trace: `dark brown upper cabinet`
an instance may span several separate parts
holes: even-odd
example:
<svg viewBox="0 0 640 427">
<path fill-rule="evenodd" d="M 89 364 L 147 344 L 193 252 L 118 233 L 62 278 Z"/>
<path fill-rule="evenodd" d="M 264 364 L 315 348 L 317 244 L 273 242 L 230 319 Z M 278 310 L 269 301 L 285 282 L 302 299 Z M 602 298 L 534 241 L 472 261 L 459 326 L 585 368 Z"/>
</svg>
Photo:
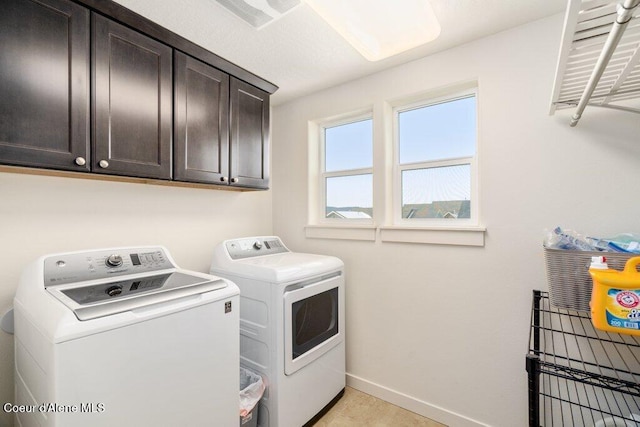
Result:
<svg viewBox="0 0 640 427">
<path fill-rule="evenodd" d="M 0 15 L 0 164 L 199 183 L 258 189 L 267 189 L 269 184 L 269 97 L 278 87 L 110 0 L 2 0 Z"/>
<path fill-rule="evenodd" d="M 230 155 L 230 185 L 237 186 L 265 189 L 269 187 L 269 99 L 268 93 L 235 78 L 231 78 L 230 83 L 230 142 L 231 146 Z"/>
<path fill-rule="evenodd" d="M 229 126 L 228 122 L 229 100 L 229 75 L 180 52 L 176 51 L 174 58 L 174 179 L 181 181 L 223 184 L 228 183 L 229 163 Z"/>
<path fill-rule="evenodd" d="M 269 97 L 267 93 L 180 52 L 175 52 L 174 119 L 175 123 L 174 152 L 174 179 L 184 181 L 264 189 L 268 188 Z"/>
<path fill-rule="evenodd" d="M 100 15 L 92 14 L 93 42 L 92 54 L 93 148 L 92 171 L 101 173 L 139 177 L 170 179 L 172 170 L 171 148 L 172 142 L 172 48 Z"/>
<path fill-rule="evenodd" d="M 0 15 L 0 163 L 80 171 L 89 171 L 89 103 L 90 31 L 89 10 L 67 0 L 3 0 Z"/>
</svg>

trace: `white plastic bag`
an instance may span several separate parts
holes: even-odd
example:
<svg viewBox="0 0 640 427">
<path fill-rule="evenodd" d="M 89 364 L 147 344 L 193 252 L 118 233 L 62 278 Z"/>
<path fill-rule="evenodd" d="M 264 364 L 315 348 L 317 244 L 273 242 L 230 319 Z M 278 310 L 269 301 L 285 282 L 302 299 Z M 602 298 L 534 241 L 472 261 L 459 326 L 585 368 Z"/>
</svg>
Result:
<svg viewBox="0 0 640 427">
<path fill-rule="evenodd" d="M 546 232 L 546 237 L 544 243 L 544 247 L 554 249 L 572 250 L 591 251 L 601 250 L 590 243 L 587 238 L 572 230 L 568 230 L 557 227 L 550 232 Z"/>
<path fill-rule="evenodd" d="M 262 397 L 265 390 L 265 385 L 261 376 L 244 368 L 240 367 L 240 416 L 245 417 L 250 413 Z"/>
</svg>

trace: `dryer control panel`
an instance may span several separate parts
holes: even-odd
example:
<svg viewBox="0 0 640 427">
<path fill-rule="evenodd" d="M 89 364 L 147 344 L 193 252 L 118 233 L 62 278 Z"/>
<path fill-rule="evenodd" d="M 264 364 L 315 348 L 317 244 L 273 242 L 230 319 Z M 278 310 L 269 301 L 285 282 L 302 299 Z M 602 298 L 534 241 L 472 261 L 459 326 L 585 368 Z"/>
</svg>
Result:
<svg viewBox="0 0 640 427">
<path fill-rule="evenodd" d="M 44 261 L 44 283 L 46 287 L 131 274 L 143 273 L 169 269 L 175 267 L 166 255 L 162 247 L 147 247 L 145 248 L 137 248 L 94 251 L 48 256 Z"/>
<path fill-rule="evenodd" d="M 290 252 L 284 245 L 278 237 L 271 236 L 269 237 L 255 237 L 225 241 L 225 247 L 227 252 L 232 260 L 242 259 L 247 258 L 275 254 L 277 253 Z"/>
</svg>

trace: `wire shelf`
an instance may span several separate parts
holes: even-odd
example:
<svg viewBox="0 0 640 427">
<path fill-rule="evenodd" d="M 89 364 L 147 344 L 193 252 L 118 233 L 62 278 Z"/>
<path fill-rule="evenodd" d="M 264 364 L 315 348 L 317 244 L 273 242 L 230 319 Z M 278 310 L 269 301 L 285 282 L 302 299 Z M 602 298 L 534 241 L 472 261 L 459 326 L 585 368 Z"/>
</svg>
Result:
<svg viewBox="0 0 640 427">
<path fill-rule="evenodd" d="M 640 339 L 631 335 L 624 335 L 597 330 L 593 326 L 589 312 L 575 311 L 557 308 L 550 304 L 548 292 L 533 291 L 529 352 L 526 359 L 529 384 L 529 427 L 546 426 L 623 427 L 640 426 Z"/>
<path fill-rule="evenodd" d="M 637 100 L 640 96 L 639 76 L 640 70 L 640 2 L 636 0 L 569 0 L 565 17 L 560 53 L 556 69 L 556 77 L 552 94 L 551 115 L 558 109 L 578 107 L 570 125 L 575 126 L 587 105 L 609 108 L 636 113 L 640 113 L 640 109 L 625 104 L 630 100 Z"/>
</svg>

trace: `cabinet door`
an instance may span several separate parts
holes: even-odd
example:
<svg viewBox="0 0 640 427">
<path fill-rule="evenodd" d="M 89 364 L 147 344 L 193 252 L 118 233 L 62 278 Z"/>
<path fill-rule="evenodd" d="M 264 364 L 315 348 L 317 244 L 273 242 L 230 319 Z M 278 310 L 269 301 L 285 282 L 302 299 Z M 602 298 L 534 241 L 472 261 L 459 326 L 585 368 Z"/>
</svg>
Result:
<svg viewBox="0 0 640 427">
<path fill-rule="evenodd" d="M 172 48 L 99 15 L 92 14 L 93 33 L 92 68 L 93 76 L 93 171 L 99 173 L 167 179 L 171 178 L 172 96 Z"/>
<path fill-rule="evenodd" d="M 226 184 L 228 180 L 229 158 L 228 129 L 229 75 L 182 53 L 175 51 L 174 110 L 174 179 L 183 181 Z"/>
<path fill-rule="evenodd" d="M 84 8 L 66 0 L 3 0 L 0 15 L 0 163 L 83 171 L 89 170 L 88 152 L 89 148 L 89 12 Z"/>
<path fill-rule="evenodd" d="M 231 185 L 266 189 L 269 185 L 269 95 L 265 92 L 239 80 L 231 77 L 230 84 L 230 122 L 231 164 L 230 169 Z"/>
</svg>

